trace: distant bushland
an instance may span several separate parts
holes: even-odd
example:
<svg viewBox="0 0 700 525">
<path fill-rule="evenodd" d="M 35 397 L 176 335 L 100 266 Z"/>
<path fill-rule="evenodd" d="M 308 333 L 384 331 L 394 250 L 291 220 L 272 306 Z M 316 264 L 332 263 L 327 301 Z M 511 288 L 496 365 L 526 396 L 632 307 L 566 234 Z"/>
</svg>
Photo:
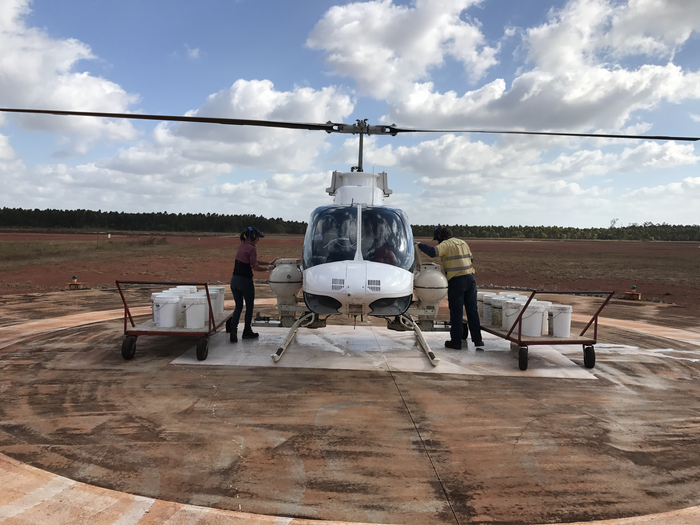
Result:
<svg viewBox="0 0 700 525">
<path fill-rule="evenodd" d="M 165 212 L 143 213 L 109 212 L 86 210 L 24 209 L 3 207 L 0 211 L 0 228 L 64 229 L 81 230 L 188 233 L 188 232 L 239 233 L 249 226 L 257 227 L 267 234 L 304 234 L 308 223 L 253 215 L 230 215 L 211 213 L 169 213 Z M 581 228 L 550 226 L 484 226 L 454 225 L 450 226 L 456 237 L 473 238 L 526 239 L 579 239 L 665 241 L 700 241 L 700 225 L 677 225 L 647 223 L 622 226 L 612 225 L 608 228 Z M 435 225 L 412 225 L 413 233 L 416 237 L 432 237 Z"/>
<path fill-rule="evenodd" d="M 249 226 L 256 227 L 265 233 L 278 234 L 305 234 L 306 223 L 297 221 L 289 221 L 278 218 L 269 218 L 253 215 L 230 215 L 211 213 L 186 214 L 161 212 L 149 213 L 134 213 L 85 210 L 71 210 L 39 209 L 29 210 L 5 207 L 0 210 L 0 227 L 9 228 L 73 229 L 88 230 L 156 232 L 206 232 L 239 233 Z"/>
<path fill-rule="evenodd" d="M 468 238 L 533 239 L 576 239 L 658 241 L 700 241 L 700 225 L 686 225 L 656 224 L 646 222 L 642 224 L 632 224 L 625 226 L 612 226 L 608 228 L 581 228 L 550 226 L 477 226 L 459 225 L 449 226 L 455 236 Z M 434 226 L 413 226 L 413 234 L 418 237 L 433 237 Z"/>
</svg>

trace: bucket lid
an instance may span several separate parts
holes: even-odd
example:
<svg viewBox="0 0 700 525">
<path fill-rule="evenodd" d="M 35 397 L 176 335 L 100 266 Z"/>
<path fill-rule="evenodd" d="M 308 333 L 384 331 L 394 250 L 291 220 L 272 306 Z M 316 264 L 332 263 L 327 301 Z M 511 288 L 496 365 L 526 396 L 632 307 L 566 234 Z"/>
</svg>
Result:
<svg viewBox="0 0 700 525">
<path fill-rule="evenodd" d="M 549 308 L 552 311 L 561 312 L 559 313 L 571 312 L 573 309 L 573 307 L 569 305 L 552 304 Z"/>
<path fill-rule="evenodd" d="M 546 310 L 546 306 L 544 305 L 531 302 L 527 307 L 526 311 L 531 312 L 543 312 Z"/>
<path fill-rule="evenodd" d="M 180 297 L 175 295 L 164 294 L 160 294 L 160 296 L 155 298 L 153 302 L 160 304 L 164 304 L 179 303 L 180 301 Z"/>
<path fill-rule="evenodd" d="M 182 298 L 183 305 L 184 304 L 192 305 L 195 304 L 206 304 L 206 297 L 197 296 L 193 294 L 189 294 L 189 295 Z"/>
<path fill-rule="evenodd" d="M 492 297 L 491 300 L 492 307 L 503 307 L 509 299 L 508 297 Z"/>
</svg>

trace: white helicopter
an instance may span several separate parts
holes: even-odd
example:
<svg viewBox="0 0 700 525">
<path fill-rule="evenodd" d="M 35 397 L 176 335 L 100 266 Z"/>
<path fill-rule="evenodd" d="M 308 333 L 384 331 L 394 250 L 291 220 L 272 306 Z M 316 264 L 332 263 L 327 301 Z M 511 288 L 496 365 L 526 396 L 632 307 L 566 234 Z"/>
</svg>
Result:
<svg viewBox="0 0 700 525">
<path fill-rule="evenodd" d="M 447 281 L 435 263 L 418 264 L 408 217 L 402 210 L 385 206 L 383 200 L 391 195 L 385 172 L 377 174 L 363 172 L 363 135 L 396 135 L 400 133 L 485 133 L 631 139 L 697 141 L 699 137 L 683 137 L 501 130 L 441 130 L 399 128 L 395 125 L 368 125 L 366 119 L 350 124 L 328 122 L 323 124 L 209 117 L 5 108 L 0 108 L 4 112 L 183 122 L 311 130 L 359 135 L 359 161 L 349 172 L 334 172 L 327 192 L 335 198 L 333 204 L 320 207 L 312 212 L 304 239 L 302 259 L 280 259 L 270 277 L 270 285 L 277 298 L 280 317 L 279 325 L 290 329 L 285 341 L 272 356 L 275 363 L 279 360 L 300 327 L 318 328 L 324 326 L 326 318 L 331 315 L 372 316 L 387 318 L 387 328 L 398 330 L 413 330 L 419 343 L 434 366 L 439 362 L 422 335 L 421 330 L 435 330 L 439 303 L 447 293 Z M 297 297 L 298 290 L 303 288 L 303 300 Z"/>
</svg>

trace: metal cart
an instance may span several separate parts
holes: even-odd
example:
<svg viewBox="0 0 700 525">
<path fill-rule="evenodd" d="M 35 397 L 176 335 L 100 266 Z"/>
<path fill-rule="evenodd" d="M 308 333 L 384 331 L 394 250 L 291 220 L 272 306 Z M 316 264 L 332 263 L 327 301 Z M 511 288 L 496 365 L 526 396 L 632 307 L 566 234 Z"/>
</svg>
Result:
<svg viewBox="0 0 700 525">
<path fill-rule="evenodd" d="M 597 334 L 598 318 L 601 312 L 613 296 L 614 291 L 542 291 L 528 290 L 531 294 L 515 321 L 510 329 L 482 324 L 481 329 L 493 335 L 510 341 L 513 348 L 516 344 L 519 352 L 519 370 L 526 370 L 528 366 L 528 347 L 536 345 L 563 345 L 582 344 L 584 357 L 584 365 L 588 368 L 593 368 L 595 364 L 595 353 L 594 346 L 597 342 Z M 546 335 L 540 336 L 522 336 L 522 317 L 527 307 L 537 293 L 544 294 L 607 296 L 602 304 L 578 336 L 562 337 L 555 337 Z M 586 336 L 586 332 L 593 326 L 593 337 Z"/>
<path fill-rule="evenodd" d="M 136 347 L 136 341 L 139 336 L 152 335 L 187 337 L 198 337 L 196 352 L 197 359 L 201 361 L 207 359 L 209 338 L 214 333 L 231 318 L 233 312 L 229 310 L 217 315 L 212 307 L 208 284 L 199 282 L 162 282 L 140 281 L 115 281 L 124 305 L 124 330 L 125 338 L 122 344 L 122 356 L 126 361 L 134 358 Z M 174 327 L 157 327 L 153 319 L 137 324 L 135 323 L 125 297 L 122 285 L 135 285 L 166 286 L 170 287 L 183 285 L 192 286 L 203 286 L 206 292 L 209 316 L 207 325 L 200 329 L 196 329 L 178 326 Z M 130 327 L 126 322 L 130 321 Z"/>
</svg>

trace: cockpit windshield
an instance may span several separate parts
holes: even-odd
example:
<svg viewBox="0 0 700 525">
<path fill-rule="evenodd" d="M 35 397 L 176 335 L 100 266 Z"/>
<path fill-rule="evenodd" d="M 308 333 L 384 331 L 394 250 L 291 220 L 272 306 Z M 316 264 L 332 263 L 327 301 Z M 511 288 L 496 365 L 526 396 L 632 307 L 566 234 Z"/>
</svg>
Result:
<svg viewBox="0 0 700 525">
<path fill-rule="evenodd" d="M 384 207 L 374 207 L 362 206 L 361 217 L 361 254 L 363 260 L 387 264 L 411 271 L 414 263 L 414 251 L 412 234 L 407 217 L 401 210 Z M 303 263 L 305 268 L 332 262 L 354 260 L 357 249 L 357 206 L 340 206 L 332 205 L 319 208 L 312 213 L 304 242 Z"/>
<path fill-rule="evenodd" d="M 357 206 L 326 206 L 317 209 L 313 212 L 308 226 L 304 243 L 303 260 L 304 267 L 308 268 L 321 264 L 340 261 L 353 260 L 357 249 Z"/>
<path fill-rule="evenodd" d="M 412 270 L 414 259 L 414 250 L 412 234 L 407 216 L 400 210 L 384 207 L 363 207 L 362 212 L 361 248 L 363 260 L 387 264 L 407 270 Z"/>
</svg>

